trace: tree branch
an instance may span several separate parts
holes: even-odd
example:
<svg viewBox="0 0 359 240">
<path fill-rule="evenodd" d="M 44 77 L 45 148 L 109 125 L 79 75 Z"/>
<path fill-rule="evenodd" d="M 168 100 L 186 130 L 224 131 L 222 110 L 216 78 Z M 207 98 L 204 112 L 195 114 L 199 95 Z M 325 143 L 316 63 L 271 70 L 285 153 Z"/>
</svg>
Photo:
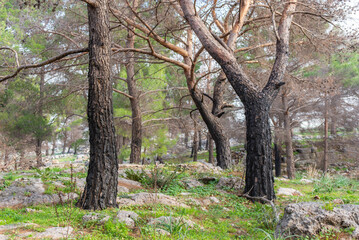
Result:
<svg viewBox="0 0 359 240">
<path fill-rule="evenodd" d="M 16 76 L 23 70 L 27 69 L 36 68 L 47 65 L 62 59 L 63 58 L 69 55 L 86 52 L 88 52 L 88 48 L 81 48 L 83 49 L 72 50 L 65 52 L 59 55 L 42 62 L 37 64 L 24 65 L 17 68 L 17 70 L 12 74 L 4 77 L 0 79 L 0 82 L 2 82 L 12 78 Z"/>
<path fill-rule="evenodd" d="M 128 98 L 133 99 L 133 96 L 130 95 L 117 89 L 113 88 L 113 91 L 117 93 L 121 94 L 127 97 Z"/>
</svg>

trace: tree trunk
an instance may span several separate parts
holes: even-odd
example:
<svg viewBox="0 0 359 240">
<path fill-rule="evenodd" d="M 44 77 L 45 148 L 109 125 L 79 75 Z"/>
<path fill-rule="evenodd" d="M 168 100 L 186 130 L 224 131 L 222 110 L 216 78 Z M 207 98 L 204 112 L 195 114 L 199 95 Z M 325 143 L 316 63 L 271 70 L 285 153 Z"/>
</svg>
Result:
<svg viewBox="0 0 359 240">
<path fill-rule="evenodd" d="M 184 143 L 186 148 L 189 148 L 188 141 L 189 143 L 188 136 L 189 134 L 187 129 L 185 129 Z"/>
<path fill-rule="evenodd" d="M 286 93 L 283 93 L 282 96 L 283 111 L 284 129 L 284 136 L 286 148 L 286 152 L 287 170 L 288 178 L 290 179 L 294 179 L 295 177 L 295 172 L 294 159 L 292 141 L 291 123 L 289 113 L 289 109 L 288 104 L 287 97 Z"/>
<path fill-rule="evenodd" d="M 64 130 L 63 145 L 62 154 L 65 154 L 67 145 L 67 132 L 68 131 Z"/>
<path fill-rule="evenodd" d="M 42 157 L 42 143 L 41 139 L 37 139 L 36 142 L 35 152 L 36 154 L 36 166 L 39 167 L 43 166 Z"/>
<path fill-rule="evenodd" d="M 209 132 L 208 135 L 208 147 L 209 159 L 209 163 L 213 164 L 214 165 L 215 165 L 213 153 L 213 140 Z"/>
<path fill-rule="evenodd" d="M 247 129 L 246 134 L 247 141 L 246 146 L 247 155 L 246 160 L 246 183 L 244 192 L 252 196 L 265 197 L 269 200 L 273 200 L 275 198 L 273 182 L 272 162 L 271 155 L 272 157 L 271 142 L 271 134 L 269 120 L 269 114 L 270 106 L 267 101 L 260 98 L 256 99 L 253 99 L 244 104 L 245 108 L 246 125 Z"/>
<path fill-rule="evenodd" d="M 337 113 L 337 108 L 339 96 L 338 95 L 331 97 L 330 110 L 330 119 L 331 117 L 330 126 L 330 134 L 333 136 L 337 136 Z"/>
<path fill-rule="evenodd" d="M 198 150 L 201 151 L 202 149 L 202 135 L 200 130 L 198 130 Z"/>
<path fill-rule="evenodd" d="M 116 200 L 117 195 L 118 173 L 118 164 L 116 146 L 116 137 L 113 117 L 112 94 L 111 68 L 110 64 L 111 48 L 109 13 L 109 0 L 97 0 L 95 5 L 88 4 L 89 40 L 89 67 L 88 78 L 89 82 L 88 105 L 87 109 L 89 130 L 90 156 L 89 168 L 84 191 L 78 203 L 81 208 L 95 210 L 104 209 L 110 207 L 117 207 Z"/>
<path fill-rule="evenodd" d="M 129 51 L 125 53 L 126 59 L 127 84 L 129 93 L 132 98 L 130 98 L 131 107 L 132 113 L 132 127 L 131 146 L 130 163 L 134 163 L 139 164 L 141 161 L 142 134 L 142 116 L 140 106 L 139 92 L 138 91 L 135 78 L 135 66 L 134 53 Z M 135 34 L 134 35 L 135 28 L 129 25 L 128 28 L 128 32 L 126 46 L 128 48 L 134 48 Z M 133 9 L 137 9 L 137 0 L 133 0 Z M 133 12 L 129 18 L 135 18 Z"/>
<path fill-rule="evenodd" d="M 229 141 L 224 131 L 224 129 L 218 117 L 212 114 L 207 105 L 203 102 L 201 97 L 198 92 L 192 90 L 191 93 L 192 98 L 201 115 L 201 116 L 207 127 L 215 143 L 216 149 L 216 155 L 217 165 L 224 169 L 230 168 L 232 165 L 231 153 Z"/>
<path fill-rule="evenodd" d="M 40 86 L 39 93 L 39 100 L 37 112 L 38 116 L 43 117 L 43 103 L 44 95 L 45 77 L 45 68 L 41 66 L 40 81 L 39 88 Z M 36 148 L 35 153 L 36 151 L 36 157 L 37 167 L 39 167 L 43 166 L 42 157 L 42 148 L 43 136 L 36 138 Z"/>
<path fill-rule="evenodd" d="M 324 154 L 322 168 L 324 175 L 327 171 L 328 165 L 328 115 L 329 111 L 327 92 L 325 95 L 325 101 L 324 118 Z"/>
<path fill-rule="evenodd" d="M 193 119 L 194 123 L 193 140 L 193 145 L 192 149 L 193 153 L 193 161 L 195 162 L 197 161 L 198 149 L 198 136 L 197 127 L 197 123 L 195 119 Z"/>
<path fill-rule="evenodd" d="M 275 162 L 275 175 L 276 177 L 280 177 L 281 175 L 281 159 L 280 148 L 279 150 L 278 145 L 276 142 L 274 145 Z"/>
<path fill-rule="evenodd" d="M 55 152 L 57 144 L 56 145 L 57 138 L 57 134 L 54 134 L 52 148 L 51 155 L 55 155 Z"/>
<path fill-rule="evenodd" d="M 45 155 L 48 156 L 49 156 L 49 143 L 47 140 L 46 145 L 46 151 Z"/>
<path fill-rule="evenodd" d="M 9 151 L 8 146 L 5 145 L 4 160 L 4 165 L 7 166 L 8 166 L 9 162 Z"/>
</svg>

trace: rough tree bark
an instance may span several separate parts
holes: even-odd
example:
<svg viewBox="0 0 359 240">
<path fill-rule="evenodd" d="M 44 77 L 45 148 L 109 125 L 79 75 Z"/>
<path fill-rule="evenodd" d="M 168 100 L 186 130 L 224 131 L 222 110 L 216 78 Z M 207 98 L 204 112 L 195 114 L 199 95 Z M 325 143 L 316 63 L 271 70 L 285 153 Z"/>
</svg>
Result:
<svg viewBox="0 0 359 240">
<path fill-rule="evenodd" d="M 261 91 L 254 83 L 244 72 L 240 65 L 237 62 L 232 50 L 215 38 L 196 13 L 192 0 L 179 0 L 185 18 L 192 28 L 206 50 L 218 63 L 222 68 L 232 86 L 244 105 L 245 109 L 247 132 L 246 136 L 247 138 L 246 148 L 247 152 L 246 165 L 246 181 L 245 192 L 250 196 L 261 197 L 265 197 L 269 200 L 275 199 L 273 184 L 273 180 L 271 152 L 271 135 L 269 121 L 269 113 L 270 107 L 279 90 L 280 86 L 284 84 L 282 80 L 287 66 L 289 49 L 289 29 L 291 24 L 292 16 L 291 12 L 295 11 L 296 1 L 286 2 L 281 18 L 279 22 L 279 26 L 276 30 L 277 41 L 276 46 L 276 58 L 269 78 L 265 87 Z M 250 4 L 251 1 L 245 1 L 241 2 Z M 230 33 L 229 40 L 234 36 Z"/>
<path fill-rule="evenodd" d="M 140 101 L 139 92 L 137 88 L 135 77 L 135 66 L 134 53 L 129 51 L 125 53 L 126 61 L 127 83 L 129 95 L 131 96 L 130 101 L 131 105 L 132 117 L 132 129 L 131 144 L 130 163 L 134 163 L 139 164 L 141 161 L 142 134 L 142 116 L 140 106 Z M 134 33 L 135 29 L 132 25 L 128 25 L 128 32 L 126 44 L 126 48 L 134 48 L 135 39 L 135 35 Z M 135 9 L 137 8 L 137 0 L 134 0 L 132 8 Z M 130 9 L 130 19 L 136 18 Z"/>
<path fill-rule="evenodd" d="M 86 185 L 83 193 L 77 204 L 80 208 L 94 210 L 103 209 L 110 207 L 116 207 L 117 188 L 118 180 L 118 164 L 116 146 L 116 138 L 113 117 L 112 94 L 111 68 L 110 63 L 111 45 L 109 15 L 109 0 L 101 0 L 91 1 L 87 0 L 88 17 L 89 25 L 89 67 L 88 78 L 89 82 L 88 105 L 87 113 L 88 115 L 90 148 L 90 158 L 88 174 L 86 180 Z"/>
</svg>

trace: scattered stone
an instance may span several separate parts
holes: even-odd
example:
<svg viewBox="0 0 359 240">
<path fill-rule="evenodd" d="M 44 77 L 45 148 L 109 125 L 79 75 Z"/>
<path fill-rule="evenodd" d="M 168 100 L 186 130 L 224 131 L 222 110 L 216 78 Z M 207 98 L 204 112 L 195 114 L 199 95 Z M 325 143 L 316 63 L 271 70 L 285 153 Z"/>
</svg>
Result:
<svg viewBox="0 0 359 240">
<path fill-rule="evenodd" d="M 35 225 L 36 224 L 30 223 L 14 223 L 16 224 L 0 225 L 0 230 L 1 232 L 15 229 L 21 228 L 23 227 Z"/>
<path fill-rule="evenodd" d="M 187 179 L 182 181 L 187 189 L 191 189 L 197 187 L 202 187 L 203 185 L 202 183 L 195 179 Z"/>
<path fill-rule="evenodd" d="M 9 239 L 6 235 L 0 234 L 0 240 L 8 240 Z"/>
<path fill-rule="evenodd" d="M 73 228 L 71 227 L 53 227 L 47 229 L 43 232 L 34 234 L 34 238 L 39 238 L 41 239 L 45 238 L 56 239 L 67 239 L 72 233 L 73 232 Z"/>
<path fill-rule="evenodd" d="M 190 204 L 188 205 L 200 206 L 201 204 L 202 203 L 198 200 L 194 198 L 188 198 L 186 201 L 186 203 Z"/>
<path fill-rule="evenodd" d="M 180 193 L 181 196 L 188 196 L 192 195 L 192 193 L 184 192 Z"/>
<path fill-rule="evenodd" d="M 122 211 L 122 210 L 118 212 L 117 213 L 115 220 L 119 221 L 117 222 L 122 222 L 126 224 L 127 227 L 134 228 L 135 226 L 135 220 L 136 220 L 140 217 L 135 212 L 129 211 Z"/>
<path fill-rule="evenodd" d="M 216 186 L 217 189 L 232 189 L 236 191 L 241 191 L 243 186 L 243 182 L 241 178 L 237 177 L 232 178 L 222 177 L 219 180 L 219 181 Z"/>
<path fill-rule="evenodd" d="M 305 196 L 302 193 L 297 190 L 290 188 L 279 188 L 277 192 L 277 195 L 292 196 Z"/>
<path fill-rule="evenodd" d="M 148 223 L 148 225 L 153 226 L 160 226 L 174 224 L 178 224 L 183 223 L 181 224 L 186 224 L 188 227 L 193 228 L 195 227 L 195 223 L 193 221 L 184 219 L 179 217 L 165 216 L 161 216 L 161 217 L 153 219 L 151 219 Z"/>
<path fill-rule="evenodd" d="M 110 218 L 110 216 L 101 214 L 99 213 L 91 213 L 84 215 L 82 219 L 84 224 L 85 223 L 92 221 L 96 222 L 100 224 L 103 224 L 107 222 Z"/>
<path fill-rule="evenodd" d="M 232 211 L 226 207 L 224 207 L 223 210 L 226 211 Z"/>
<path fill-rule="evenodd" d="M 313 183 L 313 181 L 308 179 L 301 179 L 300 182 L 303 183 L 308 184 Z"/>
<path fill-rule="evenodd" d="M 209 198 L 211 202 L 212 201 L 214 203 L 220 203 L 220 200 L 213 196 Z"/>
<path fill-rule="evenodd" d="M 212 201 L 210 199 L 206 198 L 204 199 L 202 199 L 202 204 L 205 206 L 211 205 Z"/>
<path fill-rule="evenodd" d="M 132 190 L 143 189 L 143 188 L 139 182 L 123 178 L 119 178 L 118 181 L 118 187 L 125 187 L 129 190 L 131 191 Z"/>
<path fill-rule="evenodd" d="M 124 197 L 121 197 L 117 199 L 119 206 L 135 205 L 139 205 L 160 204 L 187 208 L 188 206 L 184 204 L 179 202 L 173 197 L 169 196 L 159 193 L 150 193 L 142 192 L 140 193 L 134 194 L 130 194 Z"/>
<path fill-rule="evenodd" d="M 338 204 L 339 205 L 340 204 L 344 204 L 344 201 L 341 199 L 335 199 L 331 202 L 334 204 Z M 358 214 L 359 214 L 359 213 L 358 212 Z"/>
<path fill-rule="evenodd" d="M 208 211 L 205 207 L 201 207 L 201 210 L 205 212 L 209 212 Z"/>
<path fill-rule="evenodd" d="M 314 237 L 327 229 L 333 229 L 341 231 L 347 228 L 353 228 L 355 229 L 351 236 L 355 239 L 359 239 L 359 205 L 341 205 L 337 206 L 332 209 L 325 209 L 325 204 L 314 202 L 301 202 L 303 203 L 290 204 L 285 208 L 283 217 L 278 224 L 275 231 L 276 237 L 304 236 Z"/>
<path fill-rule="evenodd" d="M 170 236 L 171 234 L 171 233 L 165 230 L 158 228 L 155 229 L 156 233 L 158 233 L 160 235 Z"/>
<path fill-rule="evenodd" d="M 117 190 L 118 188 L 118 193 L 129 193 L 129 189 L 126 187 L 122 186 L 118 186 Z"/>
<path fill-rule="evenodd" d="M 286 181 L 286 182 L 290 180 L 287 178 L 275 178 L 275 180 L 280 181 Z"/>
<path fill-rule="evenodd" d="M 30 208 L 26 208 L 25 211 L 29 213 L 34 212 L 44 212 L 42 210 L 38 210 Z"/>
</svg>

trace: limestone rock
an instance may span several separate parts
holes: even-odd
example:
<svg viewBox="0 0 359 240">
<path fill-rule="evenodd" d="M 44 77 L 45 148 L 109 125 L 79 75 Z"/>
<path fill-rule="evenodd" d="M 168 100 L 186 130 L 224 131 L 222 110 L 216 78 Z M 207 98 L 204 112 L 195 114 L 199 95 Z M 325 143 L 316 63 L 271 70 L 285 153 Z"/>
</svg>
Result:
<svg viewBox="0 0 359 240">
<path fill-rule="evenodd" d="M 110 216 L 101 214 L 99 213 L 91 213 L 84 215 L 82 219 L 84 224 L 85 223 L 92 221 L 99 222 L 97 223 L 103 224 L 107 222 L 110 218 Z"/>
<path fill-rule="evenodd" d="M 125 223 L 127 227 L 133 228 L 134 226 L 135 228 L 135 220 L 136 220 L 140 217 L 135 212 L 129 211 L 124 211 L 120 210 L 122 211 L 118 211 L 115 219 L 116 221 Z"/>
<path fill-rule="evenodd" d="M 44 232 L 34 234 L 34 238 L 38 238 L 42 239 L 44 238 L 57 239 L 63 239 L 68 237 L 73 232 L 73 228 L 71 227 L 54 227 L 46 229 Z"/>
<path fill-rule="evenodd" d="M 187 189 L 191 189 L 197 187 L 202 187 L 203 185 L 202 183 L 195 179 L 187 179 L 182 181 Z"/>
<path fill-rule="evenodd" d="M 301 202 L 303 203 L 290 204 L 285 208 L 283 217 L 278 224 L 275 232 L 277 237 L 281 236 L 284 237 L 296 235 L 297 236 L 307 236 L 314 237 L 327 229 L 332 229 L 341 230 L 351 227 L 355 229 L 352 235 L 353 239 L 359 239 L 359 205 L 340 205 L 328 210 L 325 207 L 322 203 L 310 202 Z"/>
<path fill-rule="evenodd" d="M 150 193 L 143 192 L 135 194 L 130 194 L 125 197 L 121 197 L 117 199 L 117 203 L 121 206 L 134 205 L 138 205 L 159 204 L 181 207 L 188 207 L 188 206 L 184 204 L 179 202 L 173 197 L 169 196 L 159 193 Z"/>
<path fill-rule="evenodd" d="M 230 178 L 225 177 L 221 177 L 219 180 L 219 181 L 216 186 L 217 189 L 231 189 L 237 191 L 241 191 L 244 186 L 242 179 L 238 177 Z"/>
<path fill-rule="evenodd" d="M 167 226 L 171 224 L 184 224 L 188 226 L 189 228 L 193 228 L 195 227 L 195 223 L 193 221 L 184 219 L 179 217 L 165 216 L 161 216 L 161 217 L 153 219 L 151 219 L 148 223 L 148 225 L 153 226 L 161 226 L 165 225 Z"/>
<path fill-rule="evenodd" d="M 165 230 L 158 228 L 155 229 L 156 233 L 158 233 L 160 235 L 170 236 L 171 234 L 171 233 Z"/>
<path fill-rule="evenodd" d="M 0 208 L 13 207 L 21 207 L 33 205 L 46 204 L 63 202 L 75 199 L 79 196 L 75 193 L 65 194 L 54 194 L 50 195 L 48 194 L 44 194 L 45 190 L 44 185 L 40 179 L 36 178 L 24 178 L 22 179 L 17 179 L 11 183 L 11 185 L 2 191 L 0 193 Z"/>
<path fill-rule="evenodd" d="M 277 192 L 277 195 L 293 196 L 305 196 L 302 193 L 297 190 L 290 188 L 279 188 Z"/>
<path fill-rule="evenodd" d="M 218 198 L 217 198 L 213 196 L 208 199 L 214 203 L 220 203 L 220 199 L 219 201 Z"/>
<path fill-rule="evenodd" d="M 118 187 L 125 187 L 129 190 L 132 190 L 143 189 L 143 188 L 139 182 L 123 178 L 119 178 L 118 181 Z"/>
</svg>

